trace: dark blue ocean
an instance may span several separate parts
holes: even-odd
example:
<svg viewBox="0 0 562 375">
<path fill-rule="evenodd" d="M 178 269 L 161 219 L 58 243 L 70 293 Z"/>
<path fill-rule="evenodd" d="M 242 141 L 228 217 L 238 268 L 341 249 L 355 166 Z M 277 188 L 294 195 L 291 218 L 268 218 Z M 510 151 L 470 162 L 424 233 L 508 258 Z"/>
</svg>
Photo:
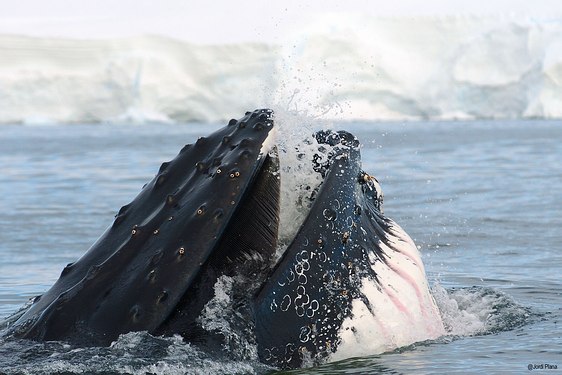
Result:
<svg viewBox="0 0 562 375">
<path fill-rule="evenodd" d="M 335 123 L 331 127 L 351 131 L 362 141 L 363 168 L 379 179 L 385 195 L 385 214 L 399 223 L 419 246 L 433 291 L 449 334 L 435 341 L 419 343 L 387 353 L 351 359 L 293 372 L 301 374 L 456 374 L 562 373 L 562 121 L 462 121 L 450 122 Z M 182 146 L 216 129 L 219 125 L 187 124 L 146 124 L 141 126 L 76 124 L 40 126 L 0 125 L 0 321 L 15 312 L 31 298 L 47 290 L 58 277 L 64 265 L 80 257 L 112 221 L 117 209 L 130 201 L 155 174 L 161 162 L 173 158 Z M 141 333 L 125 334 L 109 348 L 76 348 L 61 342 L 37 343 L 0 339 L 0 373 L 44 374 L 49 373 L 217 374 L 262 374 L 275 371 L 247 357 L 213 358 L 177 338 L 157 338 Z"/>
</svg>

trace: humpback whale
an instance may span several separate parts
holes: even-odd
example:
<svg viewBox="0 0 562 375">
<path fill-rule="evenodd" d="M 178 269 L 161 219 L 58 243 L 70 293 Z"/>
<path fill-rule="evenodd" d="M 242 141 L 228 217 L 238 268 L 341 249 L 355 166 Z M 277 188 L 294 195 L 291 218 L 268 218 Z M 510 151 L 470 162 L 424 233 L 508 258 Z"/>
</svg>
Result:
<svg viewBox="0 0 562 375">
<path fill-rule="evenodd" d="M 280 219 L 280 171 L 273 110 L 259 109 L 229 121 L 227 126 L 184 147 L 173 160 L 163 163 L 156 175 L 131 202 L 120 209 L 111 225 L 80 259 L 66 266 L 53 286 L 10 320 L 8 334 L 17 338 L 36 340 L 62 340 L 78 345 L 108 345 L 126 332 L 145 331 L 155 335 L 181 335 L 186 341 L 210 350 L 224 350 L 225 333 L 212 328 L 204 314 L 224 279 L 232 281 L 233 308 L 245 324 L 242 330 L 255 345 L 260 361 L 279 368 L 297 368 L 305 365 L 344 358 L 359 345 L 369 355 L 418 341 L 436 338 L 445 333 L 439 312 L 429 290 L 419 252 L 410 237 L 392 220 L 384 215 L 382 191 L 376 179 L 362 170 L 359 140 L 346 131 L 320 131 L 313 136 L 319 147 L 311 163 L 323 182 L 310 193 L 308 215 L 281 255 L 277 256 Z"/>
</svg>

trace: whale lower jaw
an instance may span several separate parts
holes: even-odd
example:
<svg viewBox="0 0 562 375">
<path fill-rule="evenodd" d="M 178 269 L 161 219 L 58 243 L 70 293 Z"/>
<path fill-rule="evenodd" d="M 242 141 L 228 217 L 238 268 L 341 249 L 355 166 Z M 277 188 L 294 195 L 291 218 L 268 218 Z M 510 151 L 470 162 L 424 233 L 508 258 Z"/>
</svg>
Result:
<svg viewBox="0 0 562 375">
<path fill-rule="evenodd" d="M 337 351 L 331 354 L 327 360 L 331 362 L 355 356 L 363 356 L 383 353 L 418 342 L 435 339 L 446 334 L 437 304 L 430 293 L 423 265 L 418 251 L 414 243 L 403 229 L 392 221 L 388 236 L 392 246 L 388 246 L 381 242 L 379 244 L 389 256 L 389 263 L 375 262 L 372 270 L 377 276 L 379 283 L 369 277 L 362 279 L 360 292 L 366 299 L 355 299 L 352 304 L 353 314 L 343 322 L 338 334 L 341 340 Z"/>
<path fill-rule="evenodd" d="M 440 336 L 444 330 L 438 310 L 429 292 L 421 257 L 412 240 L 397 224 L 382 214 L 382 193 L 376 179 L 361 170 L 359 142 L 352 134 L 341 132 L 321 132 L 316 135 L 318 142 L 330 146 L 327 163 L 317 163 L 316 170 L 324 176 L 307 217 L 254 301 L 256 333 L 260 358 L 265 362 L 285 369 L 346 357 L 356 352 L 355 344 L 364 345 L 365 354 L 379 353 L 398 346 Z"/>
</svg>

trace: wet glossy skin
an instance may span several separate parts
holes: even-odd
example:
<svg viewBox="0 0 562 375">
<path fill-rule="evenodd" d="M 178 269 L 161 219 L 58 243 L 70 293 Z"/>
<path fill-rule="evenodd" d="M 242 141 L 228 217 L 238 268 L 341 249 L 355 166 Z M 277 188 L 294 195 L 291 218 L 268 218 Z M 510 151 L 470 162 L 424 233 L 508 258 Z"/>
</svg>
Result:
<svg viewBox="0 0 562 375">
<path fill-rule="evenodd" d="M 369 258 L 370 253 L 384 261 L 384 254 L 377 244 L 383 237 L 388 225 L 379 210 L 381 201 L 373 183 L 360 168 L 359 142 L 350 134 L 345 132 L 320 134 L 319 142 L 337 146 L 328 165 L 316 167 L 325 177 L 306 220 L 273 273 L 255 300 L 256 318 L 256 331 L 260 351 L 260 358 L 267 363 L 286 368 L 300 367 L 304 358 L 320 359 L 336 351 L 339 343 L 338 334 L 343 322 L 352 312 L 351 306 L 354 299 L 366 299 L 360 292 L 363 277 L 377 278 L 372 271 Z"/>
<path fill-rule="evenodd" d="M 85 344 L 108 344 L 122 333 L 141 330 L 155 331 L 172 313 L 209 258 L 264 160 L 260 150 L 272 126 L 271 111 L 260 110 L 247 113 L 241 120 L 231 120 L 229 124 L 208 137 L 200 138 L 194 145 L 186 145 L 175 159 L 162 165 L 158 173 L 131 203 L 121 208 L 113 224 L 88 251 L 82 258 L 66 267 L 53 287 L 37 300 L 13 326 L 13 333 L 18 337 L 41 340 L 63 340 Z"/>
</svg>

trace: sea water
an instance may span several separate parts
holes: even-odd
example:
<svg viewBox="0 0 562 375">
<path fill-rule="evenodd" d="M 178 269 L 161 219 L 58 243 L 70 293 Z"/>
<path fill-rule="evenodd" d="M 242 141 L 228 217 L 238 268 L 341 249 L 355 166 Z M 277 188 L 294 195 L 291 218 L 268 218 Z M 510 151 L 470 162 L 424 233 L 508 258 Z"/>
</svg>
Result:
<svg viewBox="0 0 562 375">
<path fill-rule="evenodd" d="M 523 373 L 531 370 L 554 374 L 562 370 L 562 188 L 562 123 L 554 121 L 473 121 L 469 122 L 355 123 L 334 123 L 331 128 L 349 130 L 361 140 L 364 170 L 378 178 L 385 194 L 384 213 L 398 222 L 412 237 L 421 251 L 427 274 L 449 335 L 386 353 L 351 359 L 293 372 L 302 374 L 427 373 Z M 220 124 L 146 124 L 141 126 L 76 124 L 39 126 L 0 125 L 0 320 L 15 312 L 31 298 L 51 287 L 65 265 L 79 258 L 111 222 L 118 208 L 130 201 L 155 174 L 161 162 L 172 159 L 183 145 L 217 129 Z M 0 339 L 0 373 L 72 373 L 243 374 L 275 372 L 242 351 L 222 358 L 211 357 L 176 337 L 156 338 L 144 333 L 129 333 L 106 348 L 76 348 L 61 342 L 36 343 Z"/>
</svg>

